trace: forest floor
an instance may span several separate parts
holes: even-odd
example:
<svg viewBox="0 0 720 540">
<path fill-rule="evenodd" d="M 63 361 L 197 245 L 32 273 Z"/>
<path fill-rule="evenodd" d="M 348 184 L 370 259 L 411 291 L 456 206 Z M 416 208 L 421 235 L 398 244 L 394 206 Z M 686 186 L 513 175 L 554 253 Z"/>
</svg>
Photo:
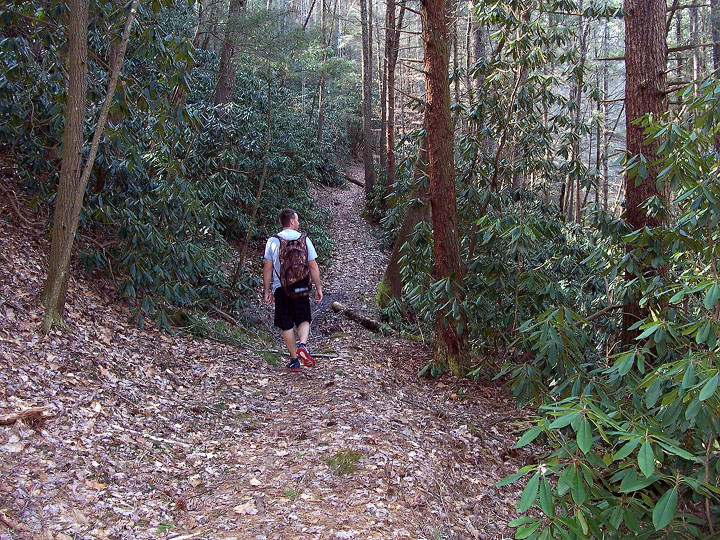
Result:
<svg viewBox="0 0 720 540">
<path fill-rule="evenodd" d="M 290 374 L 278 355 L 160 330 L 150 324 L 141 330 L 130 321 L 128 307 L 114 297 L 111 284 L 74 272 L 69 287 L 65 326 L 43 337 L 38 331 L 43 312 L 38 298 L 49 244 L 44 231 L 19 218 L 15 201 L 0 198 L 0 424 L 0 467 L 0 538 L 209 538 L 317 538 L 358 539 L 511 538 L 515 532 L 506 524 L 515 517 L 519 486 L 497 487 L 494 483 L 532 458 L 525 450 L 514 450 L 516 423 L 526 417 L 501 385 L 455 379 L 447 374 L 435 381 L 416 377 L 431 353 L 424 344 L 379 337 L 328 309 L 334 299 L 370 313 L 375 286 L 387 258 L 372 230 L 360 217 L 363 189 L 352 184 L 349 188 L 315 188 L 321 206 L 338 211 L 331 228 L 337 256 L 322 268 L 326 298 L 316 309 L 311 350 L 329 355 L 314 368 Z M 13 422 L 4 416 L 33 407 L 42 407 L 41 418 Z M 256 309 L 269 321 L 269 308 L 261 307 L 259 290 Z M 352 165 L 347 173 L 362 176 L 362 169 Z"/>
</svg>

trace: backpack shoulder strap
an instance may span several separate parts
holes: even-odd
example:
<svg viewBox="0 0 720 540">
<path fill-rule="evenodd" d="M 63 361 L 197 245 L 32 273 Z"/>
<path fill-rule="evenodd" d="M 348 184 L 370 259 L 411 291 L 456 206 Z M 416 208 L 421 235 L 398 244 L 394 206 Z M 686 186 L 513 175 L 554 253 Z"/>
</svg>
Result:
<svg viewBox="0 0 720 540">
<path fill-rule="evenodd" d="M 302 233 L 298 240 L 302 241 L 302 243 L 305 247 L 306 253 L 306 260 L 309 254 L 309 250 L 307 244 L 307 235 L 306 233 Z"/>
</svg>

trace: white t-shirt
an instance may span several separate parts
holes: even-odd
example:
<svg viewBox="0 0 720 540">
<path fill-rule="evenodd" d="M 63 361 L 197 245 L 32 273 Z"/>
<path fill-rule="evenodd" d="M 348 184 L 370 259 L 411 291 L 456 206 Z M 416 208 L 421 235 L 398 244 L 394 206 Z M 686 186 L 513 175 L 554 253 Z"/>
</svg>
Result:
<svg viewBox="0 0 720 540">
<path fill-rule="evenodd" d="M 272 260 L 274 269 L 272 289 L 273 293 L 280 285 L 280 281 L 279 277 L 280 271 L 279 255 L 280 241 L 274 237 L 270 237 L 267 241 L 264 255 L 264 259 Z M 301 235 L 301 233 L 292 229 L 284 229 L 277 234 L 284 239 L 289 240 L 297 240 Z M 316 260 L 317 254 L 312 242 L 309 237 L 306 237 L 306 243 L 308 250 L 308 261 Z"/>
</svg>

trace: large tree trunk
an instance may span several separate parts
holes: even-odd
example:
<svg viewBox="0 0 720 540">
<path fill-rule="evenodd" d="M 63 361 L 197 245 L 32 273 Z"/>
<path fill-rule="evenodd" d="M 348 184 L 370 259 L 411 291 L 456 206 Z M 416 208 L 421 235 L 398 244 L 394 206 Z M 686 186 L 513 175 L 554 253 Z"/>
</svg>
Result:
<svg viewBox="0 0 720 540">
<path fill-rule="evenodd" d="M 386 32 L 386 51 L 385 55 L 386 65 L 387 92 L 386 97 L 385 151 L 386 159 L 386 180 L 385 191 L 387 195 L 390 191 L 391 187 L 395 182 L 395 74 L 400 42 L 400 35 L 405 9 L 405 0 L 402 1 L 397 22 L 395 15 L 395 0 L 388 0 L 387 5 Z"/>
<path fill-rule="evenodd" d="M 710 4 L 711 6 L 711 30 L 713 45 L 712 49 L 713 53 L 713 64 L 714 74 L 715 78 L 720 77 L 720 0 L 711 0 Z"/>
<path fill-rule="evenodd" d="M 460 258 L 457 224 L 457 206 L 454 176 L 453 133 L 450 112 L 450 87 L 448 74 L 449 56 L 445 0 L 421 0 L 422 38 L 423 43 L 427 122 L 430 194 L 432 212 L 434 247 L 435 279 L 451 279 L 453 283 L 448 296 L 438 299 L 439 303 L 462 301 L 462 280 L 463 270 Z M 466 336 L 466 325 L 464 320 L 446 321 L 446 310 L 438 308 L 436 320 L 434 360 L 442 365 L 446 365 L 456 374 L 464 374 L 470 364 Z M 462 325 L 462 331 L 457 330 Z"/>
<path fill-rule="evenodd" d="M 83 135 L 83 125 L 86 106 L 87 84 L 87 58 L 88 0 L 70 0 L 70 8 L 68 46 L 68 81 L 67 104 L 63 136 L 61 169 L 55 205 L 50 255 L 48 262 L 48 271 L 43 293 L 45 305 L 43 328 L 47 332 L 53 324 L 61 320 L 65 302 L 69 272 L 69 263 L 77 222 L 74 213 L 74 204 L 81 176 Z"/>
<path fill-rule="evenodd" d="M 46 333 L 57 322 L 61 321 L 66 298 L 71 254 L 85 192 L 114 95 L 139 0 L 133 0 L 120 43 L 116 52 L 108 77 L 107 92 L 97 123 L 87 160 L 81 172 L 83 133 L 83 125 L 86 103 L 88 1 L 84 0 L 72 0 L 68 42 L 68 98 L 65 129 L 63 135 L 63 155 L 55 207 L 48 271 L 43 293 L 46 310 L 43 322 L 43 329 Z"/>
<path fill-rule="evenodd" d="M 386 171 L 386 181 L 385 186 L 388 186 L 387 179 L 387 115 L 388 77 L 387 73 L 388 67 L 388 49 L 391 39 L 389 35 L 391 20 L 395 17 L 394 0 L 388 0 L 386 4 L 384 56 L 383 54 L 380 72 L 380 93 L 379 97 L 380 105 L 380 150 L 379 154 L 381 170 Z"/>
<path fill-rule="evenodd" d="M 373 154 L 372 125 L 372 32 L 368 3 L 373 0 L 360 0 L 361 16 L 362 48 L 362 76 L 363 80 L 362 91 L 362 113 L 363 135 L 363 158 L 365 178 L 365 191 L 366 201 L 369 201 L 375 184 L 375 176 Z"/>
<path fill-rule="evenodd" d="M 414 166 L 413 181 L 413 187 L 411 197 L 414 200 L 422 201 L 423 204 L 411 203 L 406 209 L 404 220 L 394 244 L 393 249 L 382 282 L 380 290 L 386 296 L 397 299 L 402 298 L 402 285 L 400 260 L 402 255 L 401 248 L 409 239 L 416 225 L 421 221 L 430 219 L 430 208 L 427 190 L 423 188 L 424 183 L 420 181 L 422 176 L 427 175 L 427 137 L 420 139 L 418 150 L 418 158 Z M 381 296 L 381 302 L 385 304 L 385 298 Z"/>
<path fill-rule="evenodd" d="M 608 62 L 603 62 L 603 85 L 602 118 L 602 210 L 608 212 L 608 192 L 609 188 L 608 167 L 609 133 L 608 128 L 608 106 L 607 102 L 609 93 L 608 90 Z M 603 58 L 608 56 L 609 25 L 606 22 L 604 30 L 602 52 Z"/>
<path fill-rule="evenodd" d="M 245 6 L 246 0 L 230 0 L 225 32 L 221 54 L 219 70 L 219 76 L 215 91 L 215 97 L 214 102 L 216 105 L 230 102 L 234 93 L 236 80 L 237 67 L 235 63 L 236 43 L 235 35 L 238 29 L 240 16 Z"/>
<path fill-rule="evenodd" d="M 657 119 L 667 110 L 666 89 L 667 46 L 666 41 L 666 0 L 625 0 L 625 52 L 626 74 L 625 96 L 626 112 L 626 143 L 628 156 L 642 154 L 650 164 L 656 159 L 656 143 L 646 143 L 642 127 L 634 122 L 647 113 L 652 113 Z M 660 218 L 648 216 L 641 206 L 650 196 L 665 196 L 656 186 L 657 172 L 654 167 L 648 167 L 647 178 L 628 178 L 626 183 L 625 220 L 630 230 L 658 226 L 661 222 Z M 638 331 L 629 331 L 630 327 L 646 315 L 646 309 L 641 309 L 637 297 L 628 299 L 623 309 L 622 342 L 627 345 L 633 341 Z M 631 281 L 635 276 L 628 273 L 625 280 Z M 631 251 L 634 246 L 628 245 L 626 250 Z"/>
</svg>

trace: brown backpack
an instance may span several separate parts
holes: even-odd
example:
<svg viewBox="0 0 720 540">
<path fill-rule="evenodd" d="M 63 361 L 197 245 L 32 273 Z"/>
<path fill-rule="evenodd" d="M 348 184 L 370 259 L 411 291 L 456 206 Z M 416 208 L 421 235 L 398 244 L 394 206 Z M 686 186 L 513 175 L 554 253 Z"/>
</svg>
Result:
<svg viewBox="0 0 720 540">
<path fill-rule="evenodd" d="M 310 296 L 310 274 L 308 262 L 308 250 L 306 241 L 307 235 L 303 233 L 297 240 L 287 240 L 277 235 L 274 236 L 280 241 L 279 256 L 280 270 L 279 277 L 281 285 L 286 295 L 290 298 L 298 298 Z"/>
</svg>

